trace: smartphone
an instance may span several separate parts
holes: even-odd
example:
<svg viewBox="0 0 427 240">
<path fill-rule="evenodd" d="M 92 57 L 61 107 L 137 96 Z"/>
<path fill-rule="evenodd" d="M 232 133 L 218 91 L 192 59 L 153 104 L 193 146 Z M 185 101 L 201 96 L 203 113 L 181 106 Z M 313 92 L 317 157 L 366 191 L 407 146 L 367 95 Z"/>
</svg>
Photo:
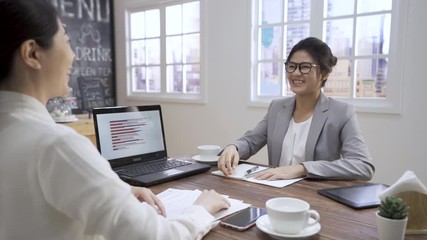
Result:
<svg viewBox="0 0 427 240">
<path fill-rule="evenodd" d="M 262 216 L 262 215 L 266 214 L 266 210 L 265 209 L 252 206 L 249 207 L 239 212 L 227 217 L 223 218 L 220 223 L 222 226 L 231 228 L 232 229 L 240 231 L 243 231 L 249 228 L 254 225 L 258 217 Z"/>
</svg>

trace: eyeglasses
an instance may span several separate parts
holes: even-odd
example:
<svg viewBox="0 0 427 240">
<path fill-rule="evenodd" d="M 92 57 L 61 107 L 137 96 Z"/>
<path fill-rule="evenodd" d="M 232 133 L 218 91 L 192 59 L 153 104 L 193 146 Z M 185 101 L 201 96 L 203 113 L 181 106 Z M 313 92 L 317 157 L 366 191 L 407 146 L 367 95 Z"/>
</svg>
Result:
<svg viewBox="0 0 427 240">
<path fill-rule="evenodd" d="M 296 72 L 294 71 L 298 68 L 301 73 L 303 74 L 307 74 L 311 71 L 312 67 L 319 67 L 319 65 L 307 62 L 296 63 L 292 62 L 288 62 L 284 63 L 286 71 L 286 72 L 291 73 Z"/>
</svg>

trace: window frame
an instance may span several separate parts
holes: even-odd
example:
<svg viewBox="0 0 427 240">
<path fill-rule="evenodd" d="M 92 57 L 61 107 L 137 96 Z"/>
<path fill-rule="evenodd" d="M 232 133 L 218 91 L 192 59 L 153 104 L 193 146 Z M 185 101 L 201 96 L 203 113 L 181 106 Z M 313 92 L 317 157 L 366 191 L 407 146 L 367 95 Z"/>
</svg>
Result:
<svg viewBox="0 0 427 240">
<path fill-rule="evenodd" d="M 392 0 L 392 8 L 391 12 L 392 16 L 390 34 L 390 44 L 388 56 L 387 93 L 386 98 L 379 99 L 369 98 L 356 98 L 332 97 L 342 101 L 354 105 L 357 112 L 377 113 L 400 114 L 402 105 L 402 93 L 404 66 L 404 52 L 407 15 L 407 1 Z M 251 49 L 252 56 L 251 65 L 251 78 L 249 106 L 262 107 L 268 106 L 271 101 L 276 98 L 289 96 L 288 95 L 276 96 L 257 96 L 258 89 L 257 66 L 259 62 L 257 54 L 259 42 L 258 41 L 258 7 L 261 0 L 252 0 L 252 27 L 251 32 L 252 36 Z M 324 21 L 323 12 L 318 9 L 324 9 L 324 0 L 311 0 L 310 36 L 314 36 L 323 39 L 323 23 Z M 286 83 L 286 78 L 283 66 L 282 65 L 281 86 Z M 355 60 L 354 52 L 349 58 Z M 322 20 L 318 22 L 319 17 Z M 286 50 L 281 49 L 283 53 Z M 282 57 L 286 59 L 287 55 Z M 282 48 L 284 47 L 282 42 Z"/>
<path fill-rule="evenodd" d="M 126 74 L 126 100 L 169 102 L 198 103 L 206 103 L 206 85 L 207 80 L 205 62 L 206 64 L 205 47 L 205 21 L 206 10 L 204 0 L 166 0 L 164 1 L 148 0 L 146 1 L 129 3 L 124 5 L 125 37 L 125 52 L 126 64 L 125 68 Z M 187 93 L 167 92 L 166 73 L 167 75 L 166 52 L 162 49 L 166 49 L 166 31 L 165 10 L 167 6 L 182 4 L 199 1 L 200 7 L 200 27 L 199 31 L 200 37 L 200 91 L 199 93 Z M 161 92 L 137 92 L 132 90 L 131 51 L 131 47 L 130 30 L 131 26 L 130 21 L 130 14 L 141 11 L 153 10 L 151 9 L 159 9 L 160 13 L 160 47 L 161 87 Z"/>
</svg>

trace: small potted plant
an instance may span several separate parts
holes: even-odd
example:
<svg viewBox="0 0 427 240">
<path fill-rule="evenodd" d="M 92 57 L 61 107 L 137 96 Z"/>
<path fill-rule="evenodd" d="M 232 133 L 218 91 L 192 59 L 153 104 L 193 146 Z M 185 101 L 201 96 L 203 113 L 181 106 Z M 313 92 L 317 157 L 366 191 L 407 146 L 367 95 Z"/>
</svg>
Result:
<svg viewBox="0 0 427 240">
<path fill-rule="evenodd" d="M 383 200 L 382 200 L 377 213 L 377 225 L 379 237 L 380 240 L 402 240 L 404 239 L 408 216 L 409 207 L 402 199 L 395 196 L 388 196 Z"/>
</svg>

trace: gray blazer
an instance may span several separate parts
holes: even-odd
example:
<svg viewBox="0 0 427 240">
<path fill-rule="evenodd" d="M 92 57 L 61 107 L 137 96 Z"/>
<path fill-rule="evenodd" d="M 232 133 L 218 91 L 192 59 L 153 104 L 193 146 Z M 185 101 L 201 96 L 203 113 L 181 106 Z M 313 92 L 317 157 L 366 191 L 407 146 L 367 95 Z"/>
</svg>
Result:
<svg viewBox="0 0 427 240">
<path fill-rule="evenodd" d="M 350 180 L 355 179 L 368 180 L 372 178 L 375 169 L 368 150 L 359 128 L 356 115 L 352 106 L 328 97 L 321 93 L 314 111 L 306 145 L 305 153 L 306 161 L 302 163 L 306 169 L 308 174 L 308 178 L 325 179 L 337 179 Z M 259 122 L 253 130 L 248 131 L 239 139 L 233 143 L 237 148 L 241 159 L 245 160 L 257 153 L 263 147 L 267 144 L 269 165 L 278 167 L 282 150 L 282 144 L 294 111 L 295 101 L 295 97 L 290 97 L 273 100 L 270 105 L 267 113 L 263 120 Z"/>
</svg>

